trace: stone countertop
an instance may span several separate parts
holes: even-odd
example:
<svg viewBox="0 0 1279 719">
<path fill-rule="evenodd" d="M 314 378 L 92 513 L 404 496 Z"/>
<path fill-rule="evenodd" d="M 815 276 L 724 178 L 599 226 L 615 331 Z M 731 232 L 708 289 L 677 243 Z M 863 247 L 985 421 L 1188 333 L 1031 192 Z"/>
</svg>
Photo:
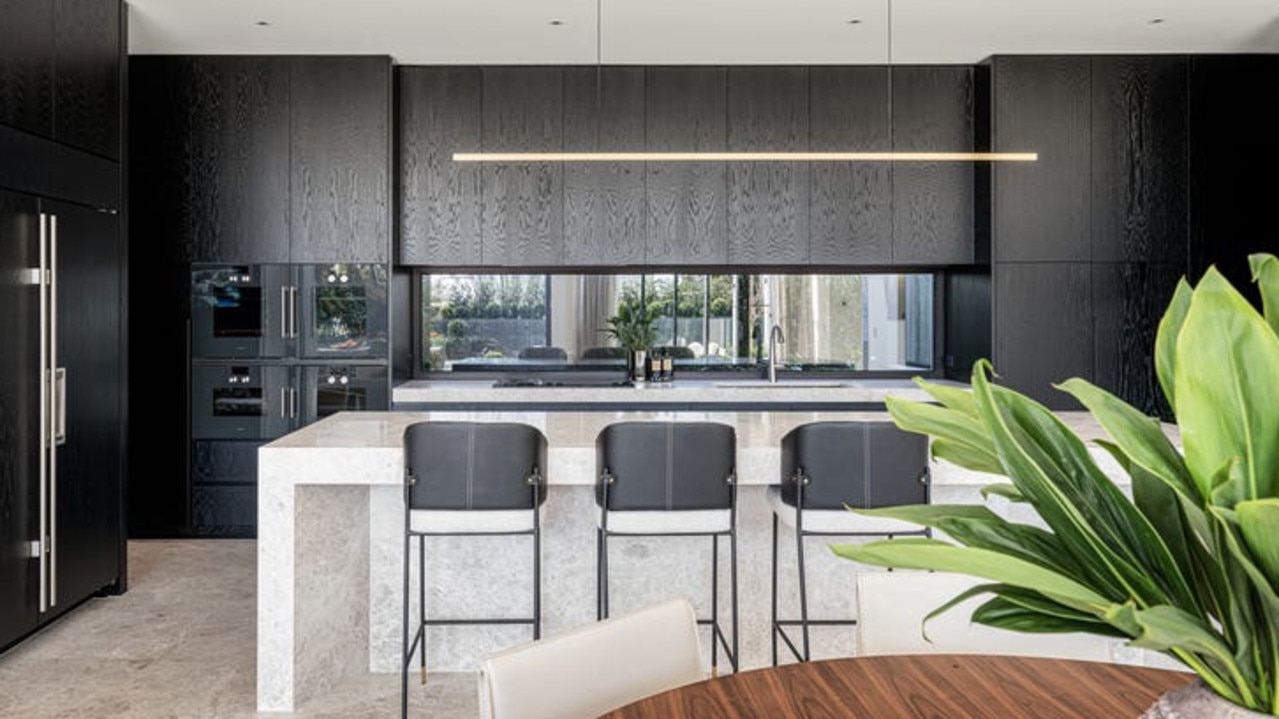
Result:
<svg viewBox="0 0 1279 719">
<path fill-rule="evenodd" d="M 822 404 L 838 405 L 881 404 L 888 395 L 926 401 L 927 394 L 910 379 L 783 379 L 773 384 L 758 378 L 713 380 L 678 378 L 668 383 L 647 383 L 641 387 L 607 386 L 602 379 L 599 386 L 494 386 L 495 380 L 416 380 L 405 382 L 392 388 L 393 405 L 460 404 L 581 405 L 594 403 L 647 405 L 678 404 L 689 405 L 778 403 L 803 405 Z M 962 387 L 967 385 L 946 380 L 934 380 L 938 383 Z"/>
<path fill-rule="evenodd" d="M 548 482 L 552 484 L 590 484 L 594 483 L 595 437 L 607 424 L 623 421 L 710 421 L 732 425 L 737 431 L 739 481 L 744 485 L 775 484 L 780 463 L 780 440 L 785 433 L 801 423 L 826 420 L 888 420 L 888 413 L 881 411 L 482 411 L 433 411 L 339 412 L 265 445 L 259 450 L 264 458 L 306 463 L 308 483 L 343 484 L 399 483 L 402 470 L 368 471 L 373 468 L 402 467 L 402 436 L 407 424 L 423 420 L 517 422 L 534 425 L 548 437 Z M 934 462 L 933 484 L 978 485 L 998 480 L 995 476 L 971 472 L 945 462 Z M 1086 441 L 1106 437 L 1088 412 L 1058 412 L 1065 423 Z M 1104 449 L 1090 444 L 1091 455 L 1110 477 L 1123 477 L 1123 472 Z M 1179 439 L 1175 425 L 1164 425 L 1175 444 Z"/>
</svg>

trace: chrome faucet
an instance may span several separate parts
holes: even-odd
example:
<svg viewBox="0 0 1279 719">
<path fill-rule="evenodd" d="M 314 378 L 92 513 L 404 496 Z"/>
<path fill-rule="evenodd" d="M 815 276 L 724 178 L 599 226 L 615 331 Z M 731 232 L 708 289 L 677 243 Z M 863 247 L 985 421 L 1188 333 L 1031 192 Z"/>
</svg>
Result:
<svg viewBox="0 0 1279 719">
<path fill-rule="evenodd" d="M 777 379 L 776 373 L 777 365 L 777 345 L 785 343 L 782 329 L 779 324 L 775 324 L 771 330 L 769 339 L 768 362 L 768 379 L 770 383 L 776 383 Z"/>
</svg>

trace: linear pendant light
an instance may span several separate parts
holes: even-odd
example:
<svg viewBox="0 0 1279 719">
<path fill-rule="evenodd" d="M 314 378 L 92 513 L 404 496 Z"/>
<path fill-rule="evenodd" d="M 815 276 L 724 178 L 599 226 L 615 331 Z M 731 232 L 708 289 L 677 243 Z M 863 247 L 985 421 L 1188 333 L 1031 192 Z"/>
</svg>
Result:
<svg viewBox="0 0 1279 719">
<path fill-rule="evenodd" d="M 451 159 L 456 162 L 532 163 L 541 162 L 819 162 L 1034 162 L 1038 160 L 1038 152 L 895 151 L 865 152 L 821 151 L 772 152 L 637 152 L 454 152 Z M 890 139 L 891 135 L 892 90 L 891 81 L 892 57 L 892 0 L 887 0 L 887 18 L 889 87 Z M 597 0 L 596 35 L 597 73 L 602 64 L 601 39 L 602 33 L 601 0 Z M 597 101 L 600 80 L 597 75 Z"/>
</svg>

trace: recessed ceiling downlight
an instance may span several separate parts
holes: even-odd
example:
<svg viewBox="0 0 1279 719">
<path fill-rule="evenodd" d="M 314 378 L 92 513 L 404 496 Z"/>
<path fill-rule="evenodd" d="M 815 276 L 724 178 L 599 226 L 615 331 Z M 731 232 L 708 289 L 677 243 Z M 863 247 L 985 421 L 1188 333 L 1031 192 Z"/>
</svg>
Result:
<svg viewBox="0 0 1279 719">
<path fill-rule="evenodd" d="M 264 20 L 257 20 L 254 24 L 259 27 L 267 27 L 271 25 L 271 22 Z"/>
<path fill-rule="evenodd" d="M 1163 24 L 1166 20 L 1163 18 L 1153 18 L 1148 21 L 1147 25 L 1156 25 Z"/>
<path fill-rule="evenodd" d="M 548 22 L 549 25 L 557 27 L 565 24 L 563 20 L 557 19 L 553 19 Z"/>
</svg>

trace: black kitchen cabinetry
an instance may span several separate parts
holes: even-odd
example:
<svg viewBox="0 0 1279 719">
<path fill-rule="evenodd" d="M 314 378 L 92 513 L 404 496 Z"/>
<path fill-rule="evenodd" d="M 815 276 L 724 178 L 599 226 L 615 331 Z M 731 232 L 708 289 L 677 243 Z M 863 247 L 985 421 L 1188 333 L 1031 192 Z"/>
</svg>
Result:
<svg viewBox="0 0 1279 719">
<path fill-rule="evenodd" d="M 85 151 L 116 160 L 120 158 L 120 83 L 123 5 L 117 0 L 55 0 L 51 2 L 34 2 L 30 0 L 2 0 L 0 4 L 0 84 L 0 123 Z"/>
<path fill-rule="evenodd" d="M 134 307 L 134 342 L 147 348 L 135 365 L 134 413 L 147 440 L 149 470 L 134 479 L 132 536 L 253 536 L 256 531 L 256 447 L 336 410 L 389 408 L 388 301 L 391 249 L 391 65 L 386 57 L 198 56 L 138 56 L 131 59 L 131 198 L 151 212 L 135 213 L 131 228 L 133 276 L 149 278 Z"/>
<path fill-rule="evenodd" d="M 0 1 L 0 249 L 3 345 L 0 362 L 7 381 L 0 385 L 0 567 L 0 650 L 8 648 L 94 595 L 124 592 L 127 586 L 124 491 L 125 433 L 127 429 L 125 255 L 121 225 L 120 114 L 124 41 L 123 5 L 117 0 L 63 0 L 48 2 Z"/>
<path fill-rule="evenodd" d="M 805 162 L 487 163 L 480 167 L 451 161 L 456 151 L 646 151 L 659 152 L 938 149 L 965 151 L 974 147 L 974 96 L 972 67 L 916 66 L 891 68 L 894 108 L 889 109 L 889 67 L 456 67 L 404 66 L 396 69 L 399 109 L 397 130 L 400 236 L 397 258 L 401 266 L 458 267 L 796 267 L 952 266 L 974 263 L 974 168 L 965 164 L 809 163 Z"/>
<path fill-rule="evenodd" d="M 993 364 L 1005 383 L 1056 409 L 1078 409 L 1073 400 L 1050 385 L 1073 376 L 1087 377 L 1146 412 L 1168 416 L 1155 379 L 1151 352 L 1157 325 L 1180 277 L 1188 271 L 1189 188 L 1188 60 L 1185 56 L 995 57 L 990 66 L 991 138 L 996 151 L 1038 151 L 1038 163 L 1003 163 L 993 168 L 989 206 L 993 251 Z"/>
</svg>

